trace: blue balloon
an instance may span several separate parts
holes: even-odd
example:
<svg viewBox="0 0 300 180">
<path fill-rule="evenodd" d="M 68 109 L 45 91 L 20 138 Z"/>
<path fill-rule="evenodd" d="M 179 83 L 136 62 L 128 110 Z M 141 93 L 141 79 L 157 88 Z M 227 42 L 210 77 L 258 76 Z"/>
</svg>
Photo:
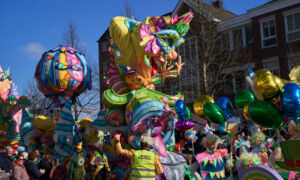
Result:
<svg viewBox="0 0 300 180">
<path fill-rule="evenodd" d="M 224 125 L 220 125 L 219 128 L 220 133 L 223 135 L 229 134 L 225 131 L 226 126 L 225 125 L 224 123 Z"/>
<path fill-rule="evenodd" d="M 283 114 L 294 121 L 296 125 L 299 125 L 300 111 L 300 86 L 294 83 L 286 83 L 282 89 L 281 96 L 281 101 Z"/>
<path fill-rule="evenodd" d="M 192 131 L 188 131 L 187 135 L 189 136 L 193 134 Z"/>
<path fill-rule="evenodd" d="M 216 104 L 221 108 L 224 115 L 225 120 L 228 121 L 226 120 L 230 118 L 233 117 L 234 113 L 234 111 L 233 106 L 229 98 L 227 97 L 221 96 L 223 97 L 221 97 L 217 100 Z"/>
<path fill-rule="evenodd" d="M 180 99 L 176 101 L 175 104 L 175 109 L 176 113 L 179 117 L 180 119 L 185 120 L 185 114 L 186 106 L 183 100 Z"/>
</svg>

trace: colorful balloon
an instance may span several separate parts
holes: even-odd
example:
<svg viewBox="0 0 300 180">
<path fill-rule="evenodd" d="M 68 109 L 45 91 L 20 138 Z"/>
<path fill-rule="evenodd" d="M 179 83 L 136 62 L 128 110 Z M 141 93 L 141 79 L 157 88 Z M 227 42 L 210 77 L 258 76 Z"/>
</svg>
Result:
<svg viewBox="0 0 300 180">
<path fill-rule="evenodd" d="M 249 105 L 248 112 L 250 119 L 259 125 L 266 128 L 280 128 L 282 125 L 284 121 L 281 111 L 273 104 L 266 101 L 256 100 Z"/>
<path fill-rule="evenodd" d="M 251 103 L 247 104 L 243 107 L 243 115 L 245 119 L 251 121 L 251 120 L 248 113 L 249 105 Z"/>
<path fill-rule="evenodd" d="M 239 90 L 235 96 L 235 104 L 237 108 L 242 109 L 245 105 L 250 103 L 254 101 L 255 99 L 254 95 L 253 94 L 253 93 L 248 90 L 240 90 L 240 92 Z"/>
<path fill-rule="evenodd" d="M 287 82 L 288 84 L 288 81 L 280 78 L 281 77 L 279 77 L 275 75 L 273 75 L 278 86 L 281 91 L 283 87 Z"/>
<path fill-rule="evenodd" d="M 214 103 L 210 102 L 208 102 L 204 104 L 203 109 L 204 112 L 206 117 L 208 117 L 206 118 L 212 122 L 223 125 L 225 123 L 225 119 L 223 115 L 222 111 L 220 107 Z"/>
<path fill-rule="evenodd" d="M 190 129 L 193 127 L 194 127 L 194 122 L 188 120 L 184 120 L 182 121 L 178 121 L 175 126 L 175 127 L 178 131 L 182 131 Z"/>
<path fill-rule="evenodd" d="M 185 120 L 185 116 L 186 106 L 183 100 L 180 99 L 176 101 L 175 104 L 175 109 L 176 113 L 181 120 Z"/>
<path fill-rule="evenodd" d="M 206 95 L 201 95 L 203 96 L 198 97 L 194 103 L 193 107 L 195 114 L 196 114 L 201 117 L 205 117 L 204 110 L 203 112 L 203 107 L 205 103 L 210 102 L 214 103 L 214 99 L 210 96 Z"/>
<path fill-rule="evenodd" d="M 300 113 L 300 86 L 294 83 L 287 83 L 283 88 L 282 90 L 281 97 L 282 110 L 285 116 L 286 116 L 294 121 L 296 125 L 299 125 Z"/>
<path fill-rule="evenodd" d="M 300 85 L 300 65 L 293 67 L 289 75 L 290 81 L 299 85 Z"/>
<path fill-rule="evenodd" d="M 77 96 L 79 96 L 84 90 L 92 88 L 91 69 L 83 54 L 80 53 L 76 50 L 70 47 L 63 47 L 59 48 L 45 52 L 36 67 L 35 76 L 36 81 L 39 89 L 45 96 L 51 99 L 56 106 L 62 106 L 68 98 L 74 102 Z"/>
<path fill-rule="evenodd" d="M 222 110 L 224 115 L 225 119 L 226 120 L 232 117 L 233 117 L 234 113 L 234 112 L 233 106 L 229 98 L 227 97 L 222 96 L 222 97 L 219 98 L 216 103 Z"/>
<path fill-rule="evenodd" d="M 191 111 L 187 106 L 185 110 L 185 115 L 186 119 L 191 120 Z"/>
<path fill-rule="evenodd" d="M 256 72 L 254 78 L 254 82 L 259 92 L 262 96 L 264 100 L 270 100 L 276 97 L 280 94 L 280 89 L 277 83 L 275 78 L 271 72 L 267 70 L 261 69 Z"/>
</svg>

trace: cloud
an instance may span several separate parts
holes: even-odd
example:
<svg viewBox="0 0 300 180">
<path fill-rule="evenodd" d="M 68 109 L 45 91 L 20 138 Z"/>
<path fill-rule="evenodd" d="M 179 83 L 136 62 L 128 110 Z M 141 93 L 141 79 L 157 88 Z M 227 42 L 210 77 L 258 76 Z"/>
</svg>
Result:
<svg viewBox="0 0 300 180">
<path fill-rule="evenodd" d="M 22 46 L 20 47 L 20 51 L 30 58 L 30 59 L 37 60 L 42 57 L 43 52 L 45 52 L 45 48 L 38 42 L 32 42 L 34 43 L 29 43 L 24 46 Z"/>
</svg>

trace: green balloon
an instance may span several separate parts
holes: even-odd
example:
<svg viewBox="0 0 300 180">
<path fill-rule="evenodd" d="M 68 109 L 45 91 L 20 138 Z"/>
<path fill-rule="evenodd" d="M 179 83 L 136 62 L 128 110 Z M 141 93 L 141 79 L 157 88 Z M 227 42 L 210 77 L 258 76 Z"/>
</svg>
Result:
<svg viewBox="0 0 300 180">
<path fill-rule="evenodd" d="M 284 119 L 280 110 L 273 104 L 266 101 L 258 100 L 256 100 L 250 104 L 248 108 L 248 114 L 251 120 L 258 124 L 259 125 L 265 128 L 279 128 L 283 125 Z"/>
<path fill-rule="evenodd" d="M 187 120 L 191 120 L 191 112 L 189 108 L 187 107 L 186 106 L 185 113 L 185 117 Z"/>
<path fill-rule="evenodd" d="M 237 108 L 241 109 L 246 105 L 249 103 L 254 101 L 255 99 L 255 97 L 251 91 L 247 90 L 240 90 L 240 92 L 239 90 L 235 96 L 235 104 Z"/>
<path fill-rule="evenodd" d="M 214 103 L 210 102 L 208 102 L 204 104 L 203 109 L 205 116 L 206 114 L 207 119 L 211 121 L 212 122 L 223 125 L 225 123 L 225 119 L 223 115 L 222 111 L 220 107 Z"/>
</svg>

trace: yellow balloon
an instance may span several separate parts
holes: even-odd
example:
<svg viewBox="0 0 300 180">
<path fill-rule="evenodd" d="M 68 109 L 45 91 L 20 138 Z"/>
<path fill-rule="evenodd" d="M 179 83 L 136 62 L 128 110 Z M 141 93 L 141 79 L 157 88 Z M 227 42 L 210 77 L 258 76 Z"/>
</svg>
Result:
<svg viewBox="0 0 300 180">
<path fill-rule="evenodd" d="M 214 100 L 211 96 L 205 95 L 201 95 L 203 96 L 199 96 L 194 103 L 193 107 L 195 114 L 196 114 L 201 117 L 205 117 L 205 115 L 203 109 L 204 104 L 208 102 L 213 102 L 214 104 Z"/>
<path fill-rule="evenodd" d="M 267 70 L 261 69 L 262 70 L 258 70 L 255 74 L 254 79 L 255 86 L 257 87 L 258 91 L 262 96 L 264 100 L 272 99 L 273 98 L 279 95 L 280 89 L 277 83 L 275 78 L 271 72 Z"/>
<path fill-rule="evenodd" d="M 243 115 L 246 120 L 251 121 L 251 120 L 248 114 L 248 108 L 250 103 L 246 104 L 243 108 Z"/>
<path fill-rule="evenodd" d="M 288 81 L 280 78 L 278 76 L 274 75 L 275 80 L 280 90 L 281 90 L 286 83 L 288 83 Z"/>
<path fill-rule="evenodd" d="M 294 67 L 293 68 L 290 73 L 289 75 L 290 81 L 299 85 L 300 85 L 300 65 Z"/>
</svg>

